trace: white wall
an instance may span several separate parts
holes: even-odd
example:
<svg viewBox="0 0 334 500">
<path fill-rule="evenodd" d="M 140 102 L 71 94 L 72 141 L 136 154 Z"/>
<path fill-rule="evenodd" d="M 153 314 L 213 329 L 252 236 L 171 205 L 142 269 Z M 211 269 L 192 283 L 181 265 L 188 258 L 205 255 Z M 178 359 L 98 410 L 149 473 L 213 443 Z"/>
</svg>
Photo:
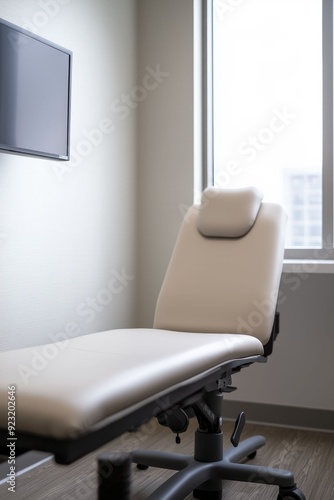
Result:
<svg viewBox="0 0 334 500">
<path fill-rule="evenodd" d="M 152 326 L 155 303 L 182 218 L 182 207 L 192 205 L 193 195 L 194 134 L 193 55 L 193 0 L 138 0 L 138 74 L 143 73 L 146 64 L 158 65 L 163 72 L 168 73 L 145 106 L 138 108 L 138 160 L 139 208 L 140 278 L 139 309 L 141 326 Z"/>
<path fill-rule="evenodd" d="M 73 51 L 72 123 L 71 132 L 72 160 L 67 163 L 0 153 L 0 349 L 8 349 L 48 342 L 57 338 L 57 334 L 74 335 L 135 325 L 137 276 L 136 271 L 136 161 L 135 148 L 136 140 L 135 117 L 132 111 L 123 121 L 112 108 L 112 103 L 136 84 L 136 5 L 134 0 L 119 1 L 115 0 L 0 0 L 0 16 L 13 23 L 31 30 L 48 39 Z M 102 134 L 96 132 L 105 118 L 113 121 L 113 129 Z M 114 273 L 123 274 L 121 282 Z M 135 279 L 124 277 L 124 272 Z"/>
<path fill-rule="evenodd" d="M 244 373 L 237 374 L 233 379 L 239 390 L 228 396 L 230 399 L 319 409 L 334 410 L 334 391 L 333 387 L 334 373 L 333 355 L 334 347 L 334 313 L 333 302 L 334 274 L 283 274 L 280 292 L 279 306 L 281 321 L 280 333 L 275 344 L 273 353 L 265 365 L 255 365 L 248 369 L 247 377 Z"/>
<path fill-rule="evenodd" d="M 161 69 L 171 73 L 151 99 L 150 105 L 140 110 L 138 118 L 139 155 L 140 275 L 140 321 L 143 326 L 152 326 L 155 303 L 182 218 L 179 206 L 191 205 L 192 199 L 194 162 L 199 160 L 194 155 L 196 144 L 193 138 L 194 127 L 193 72 L 193 24 L 194 5 L 192 0 L 139 0 L 139 70 L 149 62 L 161 64 Z M 274 352 L 266 365 L 255 365 L 233 378 L 238 390 L 227 397 L 235 400 L 334 410 L 334 365 L 331 358 L 334 348 L 334 312 L 333 301 L 334 275 L 284 275 L 281 290 L 281 332 L 275 345 Z"/>
</svg>

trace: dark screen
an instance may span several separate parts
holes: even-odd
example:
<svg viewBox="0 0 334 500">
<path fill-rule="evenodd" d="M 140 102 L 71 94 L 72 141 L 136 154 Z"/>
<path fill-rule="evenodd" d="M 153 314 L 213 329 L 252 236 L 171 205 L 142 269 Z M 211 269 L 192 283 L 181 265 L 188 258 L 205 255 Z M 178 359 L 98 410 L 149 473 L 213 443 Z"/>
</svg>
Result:
<svg viewBox="0 0 334 500">
<path fill-rule="evenodd" d="M 0 23 L 0 148 L 12 151 L 24 152 L 65 159 L 69 156 L 68 145 L 70 64 L 70 53 L 65 52 L 56 47 L 16 30 L 5 24 Z"/>
</svg>

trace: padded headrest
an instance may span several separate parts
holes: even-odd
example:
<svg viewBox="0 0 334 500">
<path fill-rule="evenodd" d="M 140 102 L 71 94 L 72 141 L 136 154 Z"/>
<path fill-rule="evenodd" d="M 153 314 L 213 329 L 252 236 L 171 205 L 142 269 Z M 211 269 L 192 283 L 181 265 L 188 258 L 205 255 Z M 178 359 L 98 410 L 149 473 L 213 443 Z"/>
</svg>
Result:
<svg viewBox="0 0 334 500">
<path fill-rule="evenodd" d="M 210 187 L 204 190 L 197 218 L 197 229 L 203 235 L 209 237 L 242 237 L 250 230 L 254 223 L 261 205 L 263 196 L 261 192 L 254 187 L 250 187 L 234 189 L 225 189 Z"/>
</svg>

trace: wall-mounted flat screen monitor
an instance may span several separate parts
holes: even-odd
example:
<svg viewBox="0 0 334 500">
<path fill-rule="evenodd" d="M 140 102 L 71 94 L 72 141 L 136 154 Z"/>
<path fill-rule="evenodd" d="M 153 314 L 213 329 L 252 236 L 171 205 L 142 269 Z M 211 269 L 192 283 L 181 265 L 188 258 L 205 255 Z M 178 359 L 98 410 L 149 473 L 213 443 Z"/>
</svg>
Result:
<svg viewBox="0 0 334 500">
<path fill-rule="evenodd" d="M 70 105 L 72 52 L 8 22 L 0 19 L 0 150 L 21 154 L 46 157 L 61 160 L 68 160 L 70 155 Z"/>
</svg>

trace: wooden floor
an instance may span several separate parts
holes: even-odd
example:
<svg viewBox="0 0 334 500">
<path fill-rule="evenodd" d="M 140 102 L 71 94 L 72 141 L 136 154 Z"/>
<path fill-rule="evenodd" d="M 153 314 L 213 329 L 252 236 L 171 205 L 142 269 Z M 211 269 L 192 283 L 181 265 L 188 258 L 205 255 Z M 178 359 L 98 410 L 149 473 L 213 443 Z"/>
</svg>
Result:
<svg viewBox="0 0 334 500">
<path fill-rule="evenodd" d="M 181 436 L 182 440 L 180 446 L 175 443 L 174 436 L 169 430 L 159 426 L 154 419 L 138 432 L 126 434 L 94 453 L 69 466 L 56 465 L 52 460 L 16 478 L 16 493 L 8 492 L 6 483 L 0 486 L 0 500 L 96 500 L 97 479 L 95 457 L 103 451 L 129 451 L 135 448 L 145 448 L 160 449 L 185 453 L 192 453 L 193 433 L 196 423 L 193 419 L 187 432 Z M 304 493 L 307 500 L 334 500 L 334 434 L 247 424 L 243 432 L 243 438 L 256 434 L 263 434 L 267 440 L 266 446 L 260 449 L 252 463 L 286 469 L 293 471 L 298 485 Z M 272 486 L 225 482 L 223 500 L 277 500 L 278 488 Z M 151 468 L 142 472 L 133 465 L 132 500 L 145 500 L 153 490 L 174 472 Z M 224 443 L 229 447 L 229 439 L 233 426 L 232 422 L 224 422 Z M 191 494 L 186 500 L 193 499 Z"/>
</svg>

